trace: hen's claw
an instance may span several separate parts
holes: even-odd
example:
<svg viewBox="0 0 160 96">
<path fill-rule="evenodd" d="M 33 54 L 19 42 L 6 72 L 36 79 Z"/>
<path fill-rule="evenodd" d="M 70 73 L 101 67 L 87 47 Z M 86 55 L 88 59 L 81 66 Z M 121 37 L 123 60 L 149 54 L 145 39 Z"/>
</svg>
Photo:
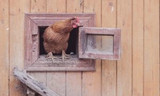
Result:
<svg viewBox="0 0 160 96">
<path fill-rule="evenodd" d="M 62 54 L 62 61 L 64 62 L 65 59 L 69 59 L 70 57 L 70 55 L 67 55 L 63 49 Z"/>
<path fill-rule="evenodd" d="M 52 62 L 54 62 L 54 59 L 58 59 L 58 57 L 54 56 L 53 56 L 52 52 L 49 52 L 46 57 L 48 59 L 52 59 Z"/>
</svg>

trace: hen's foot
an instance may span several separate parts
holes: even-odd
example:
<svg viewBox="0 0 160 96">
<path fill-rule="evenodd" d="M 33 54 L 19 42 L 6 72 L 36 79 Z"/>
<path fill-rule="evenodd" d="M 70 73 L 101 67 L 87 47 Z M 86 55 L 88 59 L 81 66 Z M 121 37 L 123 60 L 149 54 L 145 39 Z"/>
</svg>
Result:
<svg viewBox="0 0 160 96">
<path fill-rule="evenodd" d="M 70 57 L 70 55 L 66 54 L 64 56 L 65 59 L 69 59 Z"/>
<path fill-rule="evenodd" d="M 69 59 L 70 57 L 70 55 L 66 54 L 64 50 L 62 52 L 62 61 L 64 62 L 65 59 Z"/>
<path fill-rule="evenodd" d="M 54 59 L 60 59 L 58 57 L 54 56 L 53 56 L 52 52 L 49 52 L 46 57 L 48 59 L 52 59 L 52 62 L 54 62 Z"/>
</svg>

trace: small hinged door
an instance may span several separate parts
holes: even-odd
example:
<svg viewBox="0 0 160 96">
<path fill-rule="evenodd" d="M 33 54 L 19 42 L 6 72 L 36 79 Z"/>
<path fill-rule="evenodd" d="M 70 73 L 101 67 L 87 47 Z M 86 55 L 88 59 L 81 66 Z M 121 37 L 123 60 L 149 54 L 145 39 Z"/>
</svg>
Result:
<svg viewBox="0 0 160 96">
<path fill-rule="evenodd" d="M 116 60 L 118 60 L 120 57 L 120 41 L 121 33 L 120 35 L 121 30 L 117 28 L 106 28 L 90 27 L 82 27 L 80 28 L 79 29 L 79 45 L 78 49 L 79 53 L 79 58 L 98 59 Z"/>
</svg>

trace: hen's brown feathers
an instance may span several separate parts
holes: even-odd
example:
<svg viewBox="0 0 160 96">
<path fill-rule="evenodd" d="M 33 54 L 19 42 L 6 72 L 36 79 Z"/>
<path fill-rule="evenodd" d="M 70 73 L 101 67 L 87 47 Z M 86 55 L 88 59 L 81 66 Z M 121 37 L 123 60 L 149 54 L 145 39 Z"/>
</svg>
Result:
<svg viewBox="0 0 160 96">
<path fill-rule="evenodd" d="M 43 41 L 44 48 L 47 53 L 51 52 L 56 53 L 60 53 L 63 51 L 61 50 L 66 50 L 68 46 L 68 41 L 70 33 L 70 32 L 73 28 L 71 24 L 71 19 L 67 19 L 67 20 L 57 22 L 50 26 L 46 29 L 43 35 L 44 43 Z"/>
</svg>

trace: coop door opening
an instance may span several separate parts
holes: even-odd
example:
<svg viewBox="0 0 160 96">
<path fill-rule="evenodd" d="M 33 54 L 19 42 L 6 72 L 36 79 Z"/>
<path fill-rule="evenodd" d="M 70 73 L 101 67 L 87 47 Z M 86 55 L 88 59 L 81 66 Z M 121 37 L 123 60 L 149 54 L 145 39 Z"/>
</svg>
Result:
<svg viewBox="0 0 160 96">
<path fill-rule="evenodd" d="M 88 13 L 82 14 L 32 14 L 28 13 L 30 14 L 25 14 L 25 57 L 25 69 L 28 71 L 94 71 L 95 69 L 95 60 L 91 59 L 82 59 L 78 58 L 79 55 L 78 46 L 80 46 L 79 42 L 78 44 L 79 38 L 79 29 L 81 28 L 73 29 L 70 33 L 70 37 L 68 41 L 68 47 L 66 51 L 66 53 L 70 55 L 68 60 L 67 58 L 63 61 L 61 57 L 61 53 L 59 54 L 53 54 L 53 55 L 61 58 L 56 58 L 53 60 L 49 58 L 46 58 L 47 53 L 45 51 L 43 44 L 43 35 L 46 28 L 54 23 L 59 21 L 68 19 L 74 17 L 79 17 L 79 19 L 82 25 L 87 27 L 92 26 L 94 26 L 94 22 L 95 14 L 86 14 Z"/>
<path fill-rule="evenodd" d="M 77 56 L 77 53 L 78 49 L 77 51 L 78 47 L 78 28 L 73 29 L 70 33 L 70 36 L 68 42 L 68 47 L 66 51 L 66 54 L 69 54 L 73 56 Z M 44 42 L 43 38 L 43 34 L 45 30 L 48 26 L 39 26 L 39 43 L 40 41 L 39 48 L 40 48 L 39 51 L 40 55 L 46 55 L 47 53 L 46 54 L 43 44 L 43 40 Z M 62 55 L 61 54 L 61 53 L 59 54 L 52 54 L 56 56 Z"/>
<path fill-rule="evenodd" d="M 39 28 L 39 44 L 40 42 L 39 47 L 39 53 L 40 55 L 44 55 L 47 54 L 45 51 L 43 44 L 43 40 L 44 42 L 43 38 L 43 34 L 45 30 L 48 26 L 39 26 L 38 30 Z"/>
</svg>

